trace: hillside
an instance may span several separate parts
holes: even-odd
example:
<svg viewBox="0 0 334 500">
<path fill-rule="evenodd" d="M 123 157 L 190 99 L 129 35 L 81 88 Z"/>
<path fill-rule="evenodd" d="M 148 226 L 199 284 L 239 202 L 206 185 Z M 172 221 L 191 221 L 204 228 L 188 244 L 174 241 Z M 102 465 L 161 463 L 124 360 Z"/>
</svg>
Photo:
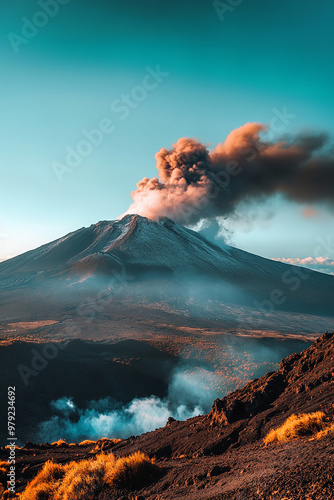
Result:
<svg viewBox="0 0 334 500">
<path fill-rule="evenodd" d="M 214 402 L 211 413 L 181 422 L 170 419 L 166 426 L 153 432 L 117 442 L 104 440 L 82 446 L 74 445 L 34 445 L 28 442 L 18 453 L 22 477 L 20 489 L 35 475 L 45 460 L 52 458 L 62 463 L 92 457 L 102 449 L 104 453 L 113 452 L 116 456 L 125 455 L 140 450 L 155 458 L 162 470 L 161 475 L 151 484 L 134 492 L 105 489 L 97 491 L 94 498 L 98 499 L 117 498 L 173 499 L 252 500 L 277 500 L 285 498 L 289 500 L 333 500 L 333 436 L 328 435 L 319 439 L 312 439 L 308 436 L 290 442 L 264 445 L 263 439 L 271 429 L 281 425 L 292 413 L 323 411 L 329 423 L 334 421 L 334 334 L 326 333 L 300 354 L 293 354 L 282 360 L 279 369 L 249 383 L 245 387 Z M 7 450 L 1 448 L 1 460 L 6 456 Z"/>
</svg>

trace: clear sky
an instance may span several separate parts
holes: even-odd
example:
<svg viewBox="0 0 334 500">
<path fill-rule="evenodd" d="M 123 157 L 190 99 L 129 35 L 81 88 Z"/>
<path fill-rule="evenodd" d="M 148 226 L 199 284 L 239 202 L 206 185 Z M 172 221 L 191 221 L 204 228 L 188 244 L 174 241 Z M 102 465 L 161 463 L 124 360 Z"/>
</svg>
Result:
<svg viewBox="0 0 334 500">
<path fill-rule="evenodd" d="M 2 0 L 0 6 L 0 26 L 2 73 L 0 81 L 1 101 L 1 138 L 0 258 L 16 255 L 78 228 L 105 219 L 114 219 L 126 210 L 131 202 L 130 193 L 142 177 L 155 175 L 155 153 L 162 147 L 169 147 L 180 137 L 194 137 L 211 147 L 224 140 L 231 130 L 248 122 L 270 123 L 275 113 L 285 110 L 294 117 L 284 126 L 284 134 L 302 130 L 325 131 L 334 136 L 333 54 L 334 50 L 333 18 L 334 4 L 331 0 L 323 0 L 320 4 L 309 0 L 270 2 L 263 0 L 226 1 L 219 13 L 211 1 L 91 0 Z M 305 217 L 305 207 L 276 199 L 258 208 L 263 216 L 251 222 L 247 219 L 230 224 L 235 245 L 261 255 L 278 258 L 299 258 L 314 257 L 322 240 L 323 256 L 334 260 L 334 215 L 322 208 L 307 207 L 309 217 Z M 64 173 L 61 183 L 53 168 L 55 161 L 64 164 L 68 148 L 75 148 L 85 137 L 83 132 L 94 129 L 106 118 L 112 121 L 112 132 L 104 133 L 102 142 L 92 148 L 76 167 Z M 149 72 L 158 66 L 163 74 L 151 88 L 124 114 L 117 110 L 117 100 L 142 85 Z"/>
</svg>

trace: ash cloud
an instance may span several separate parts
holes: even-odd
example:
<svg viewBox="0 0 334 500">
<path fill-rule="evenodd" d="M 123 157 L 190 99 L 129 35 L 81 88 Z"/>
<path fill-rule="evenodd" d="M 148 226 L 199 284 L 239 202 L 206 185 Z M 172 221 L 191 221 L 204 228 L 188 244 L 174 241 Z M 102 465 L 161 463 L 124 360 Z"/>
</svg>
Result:
<svg viewBox="0 0 334 500">
<path fill-rule="evenodd" d="M 137 185 L 137 189 L 131 193 L 133 202 L 126 213 L 135 213 L 154 219 L 165 215 L 182 224 L 195 224 L 202 219 L 211 219 L 215 217 L 226 217 L 234 214 L 239 204 L 266 200 L 277 193 L 289 200 L 305 204 L 324 203 L 333 208 L 334 203 L 334 151 L 326 134 L 302 134 L 294 136 L 285 136 L 275 142 L 263 139 L 261 135 L 265 135 L 267 127 L 260 123 L 247 123 L 229 134 L 224 143 L 220 143 L 211 151 L 197 140 L 188 138 L 180 138 L 170 150 L 163 148 L 155 155 L 158 176 L 150 179 L 145 177 Z"/>
</svg>

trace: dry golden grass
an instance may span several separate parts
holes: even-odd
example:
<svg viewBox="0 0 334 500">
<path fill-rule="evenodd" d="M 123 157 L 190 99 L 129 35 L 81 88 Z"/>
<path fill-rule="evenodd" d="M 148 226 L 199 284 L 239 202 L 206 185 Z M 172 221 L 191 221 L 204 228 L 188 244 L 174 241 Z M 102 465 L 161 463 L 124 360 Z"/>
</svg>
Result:
<svg viewBox="0 0 334 500">
<path fill-rule="evenodd" d="M 32 488 L 23 494 L 20 498 L 20 500 L 46 500 L 55 498 L 56 488 L 56 484 L 54 483 L 40 483 L 38 484 L 37 484 Z"/>
<path fill-rule="evenodd" d="M 121 439 L 113 439 L 111 440 L 113 444 L 116 444 L 122 441 Z"/>
<path fill-rule="evenodd" d="M 295 439 L 306 437 L 312 437 L 316 439 L 319 439 L 329 434 L 334 432 L 334 423 L 329 425 L 327 424 L 325 413 L 320 411 L 309 413 L 293 414 L 285 421 L 283 425 L 275 429 L 270 430 L 264 440 L 264 444 L 275 443 L 283 443 Z"/>
<path fill-rule="evenodd" d="M 12 494 L 9 490 L 5 489 L 7 488 L 7 482 L 8 478 L 7 474 L 9 469 L 9 466 L 8 461 L 0 461 L 0 500 L 4 500 L 7 499 L 12 498 Z"/>
<path fill-rule="evenodd" d="M 90 440 L 85 440 L 81 442 L 80 441 L 79 446 L 95 445 L 96 443 L 96 441 Z"/>
<path fill-rule="evenodd" d="M 116 439 L 102 438 L 95 442 L 93 442 L 95 445 L 95 447 L 91 449 L 90 453 L 92 453 L 97 454 L 103 450 L 103 447 L 105 443 L 113 444 L 114 445 L 122 441 L 120 440 L 122 439 Z M 89 440 L 85 441 L 88 442 Z M 82 444 L 81 442 L 80 445 Z"/>
<path fill-rule="evenodd" d="M 105 476 L 108 469 L 113 467 L 115 463 L 115 459 L 113 455 L 101 455 L 95 458 L 97 460 L 84 460 L 77 463 L 73 462 L 69 464 L 68 469 L 60 486 L 55 497 L 55 500 L 77 500 L 93 498 L 95 492 L 101 489 L 105 483 Z"/>
<path fill-rule="evenodd" d="M 8 500 L 13 498 L 13 493 L 10 491 L 6 489 L 1 484 L 0 486 L 0 500 Z"/>
<path fill-rule="evenodd" d="M 63 446 L 67 445 L 66 441 L 62 439 L 59 440 L 51 443 L 52 446 Z"/>
<path fill-rule="evenodd" d="M 0 483 L 3 483 L 3 479 L 6 478 L 6 477 L 8 470 L 9 465 L 7 461 L 0 461 Z"/>
<path fill-rule="evenodd" d="M 147 456 L 140 452 L 137 452 L 130 456 L 116 459 L 113 454 L 103 454 L 99 455 L 94 459 L 84 460 L 77 462 L 72 462 L 64 466 L 49 461 L 31 482 L 27 486 L 20 498 L 22 500 L 86 500 L 93 499 L 95 494 L 105 486 L 109 486 L 115 488 L 135 488 L 152 479 L 161 470 Z"/>
<path fill-rule="evenodd" d="M 9 465 L 7 461 L 0 461 L 0 498 L 1 500 L 1 495 L 3 496 L 4 491 L 7 486 L 7 477 L 8 469 Z"/>
<path fill-rule="evenodd" d="M 135 488 L 139 487 L 144 483 L 154 478 L 160 471 L 159 467 L 153 463 L 151 459 L 146 455 L 138 451 L 129 456 L 118 459 L 115 463 L 114 467 L 110 470 L 108 470 L 105 479 L 107 484 L 111 486 L 131 488 Z"/>
<path fill-rule="evenodd" d="M 327 426 L 322 430 L 315 435 L 315 437 L 316 439 L 320 439 L 325 437 L 329 435 L 334 435 L 334 423 L 331 423 L 331 424 Z"/>
<path fill-rule="evenodd" d="M 66 467 L 64 467 L 51 461 L 47 461 L 44 465 L 40 472 L 36 476 L 27 486 L 20 498 L 20 500 L 43 500 L 54 499 L 59 485 L 61 480 L 64 476 L 66 471 Z"/>
</svg>

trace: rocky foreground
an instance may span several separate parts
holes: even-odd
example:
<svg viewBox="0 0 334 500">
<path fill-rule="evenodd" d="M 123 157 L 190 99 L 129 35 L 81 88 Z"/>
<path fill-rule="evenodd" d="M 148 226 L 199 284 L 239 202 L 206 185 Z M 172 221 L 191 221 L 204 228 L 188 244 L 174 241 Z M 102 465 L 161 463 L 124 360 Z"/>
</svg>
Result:
<svg viewBox="0 0 334 500">
<path fill-rule="evenodd" d="M 327 333 L 300 354 L 293 354 L 282 361 L 278 370 L 248 383 L 245 387 L 214 402 L 211 413 L 181 422 L 169 419 L 165 427 L 150 433 L 117 442 L 109 439 L 78 445 L 69 445 L 65 443 L 36 445 L 29 443 L 17 451 L 17 492 L 22 491 L 47 460 L 53 459 L 62 464 L 89 458 L 99 453 L 113 452 L 116 457 L 127 455 L 139 450 L 154 458 L 161 469 L 161 475 L 137 491 L 116 490 L 106 487 L 97 492 L 94 499 L 175 499 L 284 500 L 334 500 L 333 480 L 334 476 L 334 440 L 333 433 L 319 439 L 308 437 L 283 443 L 265 445 L 263 439 L 271 429 L 282 425 L 289 416 L 297 413 L 324 412 L 329 423 L 334 419 L 334 333 Z M 0 460 L 7 460 L 8 449 L 1 448 Z"/>
</svg>

